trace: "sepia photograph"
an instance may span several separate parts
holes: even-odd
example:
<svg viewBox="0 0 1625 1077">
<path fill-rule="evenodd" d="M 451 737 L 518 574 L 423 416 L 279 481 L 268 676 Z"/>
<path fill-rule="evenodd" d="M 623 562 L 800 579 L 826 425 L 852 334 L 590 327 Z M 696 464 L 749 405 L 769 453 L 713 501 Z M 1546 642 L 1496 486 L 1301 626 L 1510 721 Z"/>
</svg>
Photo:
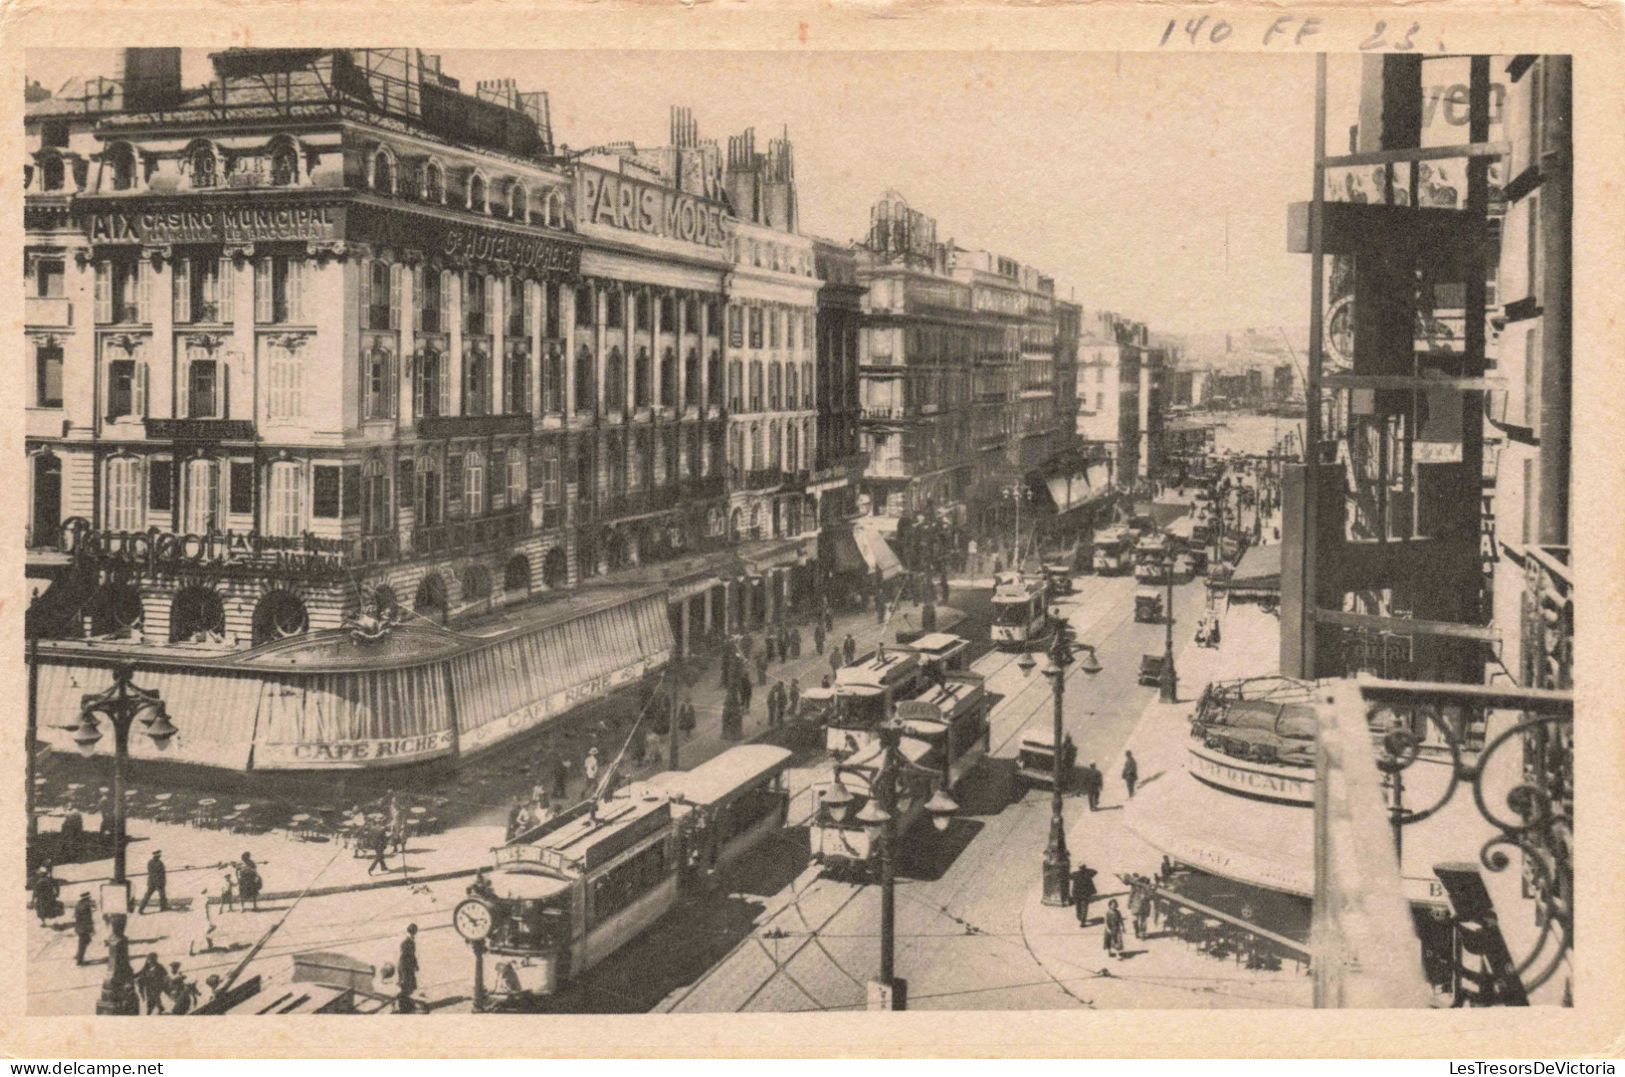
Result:
<svg viewBox="0 0 1625 1077">
<path fill-rule="evenodd" d="M 28 1017 L 415 1015 L 418 1038 L 452 1016 L 801 1014 L 918 1011 L 1271 1011 L 1584 1007 L 1602 955 L 1576 951 L 1575 563 L 1614 554 L 1619 525 L 1576 527 L 1575 336 L 1576 62 L 1569 53 L 1460 50 L 1404 17 L 1316 49 L 1319 18 L 1288 10 L 1241 20 L 1148 16 L 1138 51 L 564 48 L 518 33 L 507 48 L 437 46 L 430 21 L 354 43 L 82 46 L 67 38 L 21 51 L 22 292 L 11 551 L 24 576 L 8 682 L 27 709 L 8 856 L 26 882 L 18 1002 Z"/>
</svg>

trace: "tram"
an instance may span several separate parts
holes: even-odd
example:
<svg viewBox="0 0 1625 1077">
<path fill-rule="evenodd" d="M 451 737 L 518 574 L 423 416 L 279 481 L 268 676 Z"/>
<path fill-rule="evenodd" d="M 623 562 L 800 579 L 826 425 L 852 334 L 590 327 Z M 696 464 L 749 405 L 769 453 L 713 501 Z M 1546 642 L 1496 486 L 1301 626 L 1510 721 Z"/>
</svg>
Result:
<svg viewBox="0 0 1625 1077">
<path fill-rule="evenodd" d="M 1103 575 L 1113 575 L 1125 572 L 1130 567 L 1130 552 L 1132 544 L 1128 530 L 1120 526 L 1113 526 L 1097 534 L 1094 541 L 1093 566 L 1096 573 Z"/>
<path fill-rule="evenodd" d="M 1153 530 L 1140 540 L 1135 547 L 1135 560 L 1134 575 L 1137 582 L 1157 584 L 1166 582 L 1172 545 L 1168 535 Z"/>
<path fill-rule="evenodd" d="M 783 828 L 789 800 L 782 776 L 792 752 L 769 744 L 734 747 L 691 771 L 663 773 L 624 787 L 606 800 L 587 800 L 493 850 L 493 869 L 478 880 L 453 914 L 454 927 L 492 962 L 494 996 L 512 998 L 553 997 L 646 930 L 715 872 L 725 869 Z"/>
<path fill-rule="evenodd" d="M 924 696 L 897 704 L 896 717 L 902 728 L 898 749 L 901 761 L 896 780 L 896 834 L 903 835 L 919 819 L 938 791 L 952 792 L 986 757 L 990 748 L 990 702 L 982 676 L 970 673 L 952 673 L 944 684 L 932 688 Z M 876 782 L 884 771 L 886 748 L 877 739 L 869 748 L 838 763 L 831 780 L 815 788 L 816 808 L 808 829 L 812 857 L 828 875 L 869 878 L 877 871 L 875 835 L 868 828 L 863 807 L 877 795 Z"/>
<path fill-rule="evenodd" d="M 839 670 L 831 690 L 833 706 L 826 722 L 825 747 L 839 759 L 867 749 L 874 743 L 873 729 L 902 701 L 914 698 L 934 685 L 943 684 L 950 675 L 969 671 L 969 641 L 954 634 L 937 632 L 918 637 L 907 646 L 883 647 L 860 661 Z"/>
<path fill-rule="evenodd" d="M 992 597 L 995 616 L 991 630 L 992 642 L 1001 649 L 1025 650 L 1049 631 L 1050 623 L 1047 608 L 1048 589 L 1043 581 L 1014 577 L 999 583 Z"/>
</svg>

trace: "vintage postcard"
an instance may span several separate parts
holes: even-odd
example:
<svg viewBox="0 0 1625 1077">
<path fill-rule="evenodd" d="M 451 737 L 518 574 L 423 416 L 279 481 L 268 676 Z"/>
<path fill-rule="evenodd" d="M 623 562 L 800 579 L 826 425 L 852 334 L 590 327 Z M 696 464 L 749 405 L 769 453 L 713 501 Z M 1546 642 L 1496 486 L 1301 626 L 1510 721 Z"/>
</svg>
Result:
<svg viewBox="0 0 1625 1077">
<path fill-rule="evenodd" d="M 1622 26 L 1618 6 L 408 5 L 83 5 L 6 9 L 7 285 L 5 682 L 19 717 L 6 743 L 8 924 L 20 960 L 0 999 L 1 1045 L 12 1055 L 948 1054 L 1573 1055 L 1618 1052 L 1621 907 L 1610 893 L 1621 797 L 1618 395 Z"/>
</svg>

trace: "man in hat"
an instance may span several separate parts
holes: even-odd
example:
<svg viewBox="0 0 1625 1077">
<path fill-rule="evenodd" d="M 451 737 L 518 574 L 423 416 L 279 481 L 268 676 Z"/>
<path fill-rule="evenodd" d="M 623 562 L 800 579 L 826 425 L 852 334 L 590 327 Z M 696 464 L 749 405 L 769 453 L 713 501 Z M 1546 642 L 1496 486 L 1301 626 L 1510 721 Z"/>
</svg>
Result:
<svg viewBox="0 0 1625 1077">
<path fill-rule="evenodd" d="M 95 932 L 93 903 L 89 891 L 80 894 L 74 909 L 74 928 L 77 940 L 76 964 L 85 965 L 85 955 Z"/>
<path fill-rule="evenodd" d="M 589 787 L 593 786 L 597 781 L 599 770 L 598 748 L 595 746 L 590 748 L 583 762 L 583 769 L 584 777 Z"/>
<path fill-rule="evenodd" d="M 412 997 L 417 990 L 419 966 L 416 954 L 415 939 L 418 929 L 414 922 L 407 926 L 407 932 L 400 945 L 398 961 L 399 989 L 399 1013 L 413 1013 L 415 1004 Z"/>
<path fill-rule="evenodd" d="M 147 876 L 145 892 L 138 910 L 142 915 L 146 912 L 148 903 L 156 892 L 160 905 L 159 912 L 167 912 L 167 876 L 166 867 L 161 858 L 161 850 L 155 850 L 149 859 L 147 866 Z"/>
<path fill-rule="evenodd" d="M 842 660 L 844 665 L 850 665 L 854 662 L 856 654 L 856 641 L 850 632 L 845 635 L 842 645 Z"/>
</svg>

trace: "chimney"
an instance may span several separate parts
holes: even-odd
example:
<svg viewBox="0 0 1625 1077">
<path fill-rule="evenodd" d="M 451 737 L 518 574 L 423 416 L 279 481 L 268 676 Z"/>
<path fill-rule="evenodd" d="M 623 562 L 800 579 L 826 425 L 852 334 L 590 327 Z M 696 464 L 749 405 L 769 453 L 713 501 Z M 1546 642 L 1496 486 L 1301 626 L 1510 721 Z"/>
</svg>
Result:
<svg viewBox="0 0 1625 1077">
<path fill-rule="evenodd" d="M 170 108 L 179 103 L 182 93 L 181 49 L 177 47 L 125 48 L 122 53 L 120 78 L 123 84 L 124 106 L 127 110 L 142 111 Z"/>
</svg>

